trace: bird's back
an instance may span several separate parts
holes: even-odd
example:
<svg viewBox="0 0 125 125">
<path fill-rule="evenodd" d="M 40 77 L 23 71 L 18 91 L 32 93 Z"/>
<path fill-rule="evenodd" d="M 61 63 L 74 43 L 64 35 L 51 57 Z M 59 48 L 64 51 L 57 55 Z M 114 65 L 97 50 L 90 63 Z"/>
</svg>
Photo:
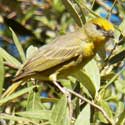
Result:
<svg viewBox="0 0 125 125">
<path fill-rule="evenodd" d="M 38 49 L 33 55 L 25 64 L 22 68 L 21 72 L 20 72 L 16 78 L 18 79 L 18 78 L 20 79 L 24 77 L 29 76 L 36 73 L 41 72 L 47 72 L 51 70 L 51 73 L 56 71 L 52 71 L 53 70 L 58 68 L 61 67 L 61 63 L 63 66 L 66 61 L 68 63 L 79 56 L 83 51 L 81 45 L 81 43 L 83 47 L 85 43 L 86 45 L 86 34 L 85 34 L 83 29 L 80 29 L 79 31 L 66 34 L 58 37 L 49 44 L 43 46 Z"/>
</svg>

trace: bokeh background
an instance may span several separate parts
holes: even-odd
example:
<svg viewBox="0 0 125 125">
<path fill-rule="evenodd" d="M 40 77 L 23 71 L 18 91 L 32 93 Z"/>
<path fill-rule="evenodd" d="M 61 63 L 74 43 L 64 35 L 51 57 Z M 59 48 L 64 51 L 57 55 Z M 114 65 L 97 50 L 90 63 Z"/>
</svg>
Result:
<svg viewBox="0 0 125 125">
<path fill-rule="evenodd" d="M 0 124 L 3 125 L 37 125 L 75 125 L 80 125 L 93 123 L 106 124 L 116 124 L 121 125 L 125 124 L 125 116 L 124 112 L 125 108 L 125 72 L 124 70 L 125 64 L 124 60 L 125 56 L 125 0 L 10 0 L 0 0 L 0 107 Z M 83 74 L 78 75 L 82 80 L 71 78 L 62 80 L 61 82 L 63 86 L 67 87 L 76 92 L 80 95 L 100 106 L 103 110 L 100 110 L 83 100 L 78 98 L 77 96 L 73 96 L 71 99 L 73 105 L 71 114 L 68 111 L 67 98 L 60 93 L 58 89 L 48 82 L 47 84 L 40 81 L 28 82 L 28 84 L 21 84 L 19 83 L 13 84 L 12 81 L 16 73 L 21 66 L 32 54 L 37 48 L 49 43 L 56 37 L 64 34 L 67 32 L 73 32 L 83 26 L 86 21 L 92 18 L 96 18 L 98 16 L 105 18 L 114 24 L 115 30 L 115 39 L 101 51 L 99 53 L 83 70 Z M 84 85 L 88 83 L 88 87 Z M 69 117 L 69 113 L 71 115 L 72 118 Z M 106 117 L 104 112 L 106 112 Z"/>
</svg>

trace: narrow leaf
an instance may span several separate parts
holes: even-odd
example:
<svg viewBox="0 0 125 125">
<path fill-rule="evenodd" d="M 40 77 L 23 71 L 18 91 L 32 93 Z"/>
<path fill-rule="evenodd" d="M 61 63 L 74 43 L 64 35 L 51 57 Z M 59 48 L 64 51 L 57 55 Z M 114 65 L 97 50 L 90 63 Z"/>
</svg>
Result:
<svg viewBox="0 0 125 125">
<path fill-rule="evenodd" d="M 0 95 L 2 93 L 4 81 L 4 68 L 3 59 L 0 54 Z"/>
<path fill-rule="evenodd" d="M 84 26 L 83 25 L 82 21 L 79 14 L 78 13 L 73 4 L 70 0 L 62 0 L 63 3 L 66 8 L 70 13 L 73 17 L 73 18 L 80 27 Z"/>
<path fill-rule="evenodd" d="M 39 120 L 44 120 L 42 119 L 46 120 L 50 120 L 49 119 L 51 115 L 51 111 L 49 110 L 40 110 L 38 111 L 28 111 L 24 112 L 26 111 L 22 112 L 17 112 L 16 114 L 23 117 L 35 119 L 34 120 L 36 119 Z"/>
<path fill-rule="evenodd" d="M 110 58 L 109 62 L 110 64 L 119 63 L 117 62 L 123 61 L 123 60 L 125 57 L 125 50 L 123 48 L 123 50 L 119 52 Z"/>
<path fill-rule="evenodd" d="M 74 74 L 73 73 L 73 77 L 74 77 L 87 89 L 92 97 L 94 97 L 96 93 L 96 90 L 95 85 L 94 85 L 92 80 L 88 74 L 87 74 L 82 70 L 80 71 L 79 71 Z"/>
<path fill-rule="evenodd" d="M 116 124 L 117 125 L 124 125 L 125 123 L 125 111 L 123 111 L 118 118 L 118 120 Z"/>
<path fill-rule="evenodd" d="M 32 57 L 35 52 L 38 51 L 38 48 L 32 45 L 28 47 L 26 53 L 26 58 L 28 58 Z"/>
<path fill-rule="evenodd" d="M 90 110 L 90 106 L 91 105 L 87 104 L 80 113 L 77 119 L 76 120 L 75 125 L 90 125 L 90 113 L 91 115 Z"/>
<path fill-rule="evenodd" d="M 14 66 L 15 68 L 19 68 L 21 65 L 21 63 L 15 58 L 8 53 L 2 48 L 0 46 L 0 53 L 4 60 L 5 60 L 10 64 Z"/>
<path fill-rule="evenodd" d="M 64 125 L 62 123 L 63 119 L 65 116 L 64 117 L 67 107 L 67 99 L 65 95 L 57 102 L 57 103 L 54 107 L 52 111 L 51 118 L 50 116 L 50 121 L 52 124 L 53 125 Z"/>
<path fill-rule="evenodd" d="M 117 105 L 117 108 L 115 113 L 115 117 L 117 117 L 121 115 L 122 113 L 123 111 L 124 113 L 124 102 L 120 102 L 120 100 Z"/>
<path fill-rule="evenodd" d="M 100 76 L 99 69 L 97 65 L 95 60 L 94 59 L 92 60 L 84 67 L 86 72 L 89 76 L 91 78 L 92 82 L 96 89 L 96 93 L 100 88 Z"/>
<path fill-rule="evenodd" d="M 10 31 L 11 29 L 13 39 L 18 51 L 22 61 L 24 62 L 25 60 L 25 55 L 22 47 L 14 31 L 10 28 Z"/>
<path fill-rule="evenodd" d="M 30 125 L 28 124 L 33 123 L 33 125 L 37 125 L 39 124 L 31 119 L 28 119 L 24 117 L 13 116 L 12 114 L 10 115 L 2 113 L 0 115 L 0 119 L 4 119 L 16 121 L 20 122 L 18 121 L 23 122 L 27 125 Z"/>
<path fill-rule="evenodd" d="M 18 91 L 9 96 L 5 97 L 0 99 L 0 105 L 1 105 L 7 102 L 20 96 L 30 91 L 35 87 L 37 86 L 31 86 L 33 87 L 26 88 Z"/>
<path fill-rule="evenodd" d="M 112 111 L 109 105 L 106 101 L 102 100 L 101 101 L 100 99 L 99 104 L 104 110 L 110 118 L 112 121 L 113 117 Z M 105 118 L 103 114 L 100 112 L 99 111 L 98 116 L 100 120 L 101 121 L 105 123 L 109 122 L 105 119 Z"/>
<path fill-rule="evenodd" d="M 42 109 L 43 108 L 41 103 L 40 96 L 39 92 L 35 92 L 31 90 L 31 93 L 30 91 L 29 96 L 27 102 L 27 111 L 38 111 Z"/>
</svg>

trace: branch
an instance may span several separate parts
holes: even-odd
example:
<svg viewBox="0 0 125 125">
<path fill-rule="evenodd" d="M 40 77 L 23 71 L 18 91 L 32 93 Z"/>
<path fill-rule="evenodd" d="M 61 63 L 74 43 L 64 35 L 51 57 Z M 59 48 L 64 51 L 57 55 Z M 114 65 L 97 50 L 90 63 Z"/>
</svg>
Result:
<svg viewBox="0 0 125 125">
<path fill-rule="evenodd" d="M 112 11 L 113 14 L 116 14 L 117 12 L 113 10 L 113 12 L 112 9 L 112 8 L 107 5 L 102 1 L 98 0 L 95 1 L 100 5 L 106 9 L 104 10 L 108 10 L 106 11 L 111 12 Z"/>
<path fill-rule="evenodd" d="M 113 120 L 111 119 L 110 118 L 104 110 L 104 109 L 97 105 L 93 102 L 92 102 L 79 94 L 69 89 L 65 88 L 68 92 L 76 96 L 84 101 L 88 103 L 100 111 L 111 125 L 115 125 Z"/>
</svg>

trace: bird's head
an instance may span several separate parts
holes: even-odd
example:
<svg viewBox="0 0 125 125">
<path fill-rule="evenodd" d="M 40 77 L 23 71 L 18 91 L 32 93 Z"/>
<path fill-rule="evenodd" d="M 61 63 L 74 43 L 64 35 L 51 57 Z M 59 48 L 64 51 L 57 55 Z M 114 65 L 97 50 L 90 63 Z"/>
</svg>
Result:
<svg viewBox="0 0 125 125">
<path fill-rule="evenodd" d="M 91 20 L 85 24 L 85 29 L 87 34 L 90 39 L 91 40 L 93 41 L 95 45 L 100 46 L 98 45 L 103 45 L 103 43 L 104 43 L 109 40 L 109 39 L 114 37 L 114 28 L 112 23 L 111 23 L 105 19 L 101 18 L 96 18 Z"/>
</svg>

